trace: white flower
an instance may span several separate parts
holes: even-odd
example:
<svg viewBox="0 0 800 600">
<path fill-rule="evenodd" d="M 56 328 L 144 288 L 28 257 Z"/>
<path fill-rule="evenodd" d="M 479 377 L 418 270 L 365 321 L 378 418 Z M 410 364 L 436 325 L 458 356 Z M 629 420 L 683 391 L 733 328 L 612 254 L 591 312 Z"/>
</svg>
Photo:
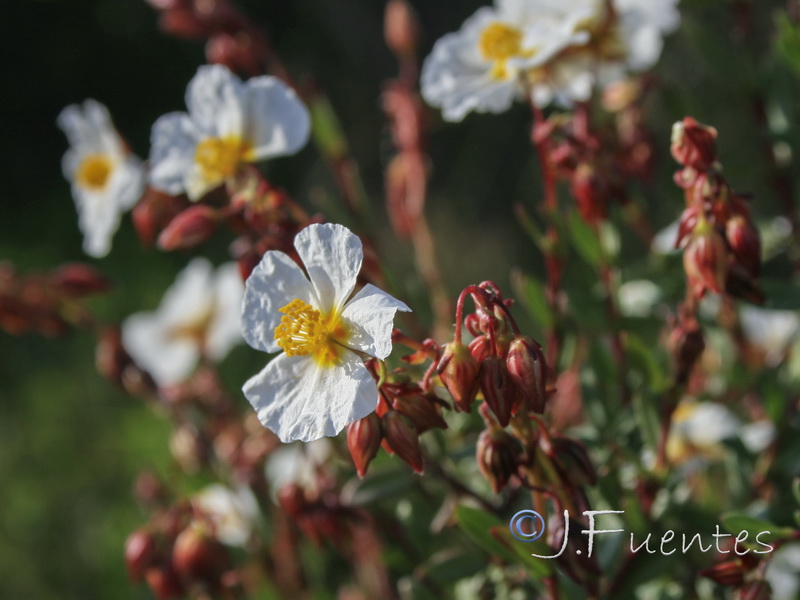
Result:
<svg viewBox="0 0 800 600">
<path fill-rule="evenodd" d="M 785 355 L 788 347 L 797 337 L 800 324 L 797 313 L 793 311 L 764 309 L 750 306 L 743 306 L 740 310 L 740 319 L 742 328 L 746 338 L 752 343 L 766 351 L 766 361 L 769 366 L 777 366 Z"/>
<path fill-rule="evenodd" d="M 211 484 L 202 489 L 192 500 L 193 504 L 197 506 L 211 521 L 214 526 L 217 539 L 226 545 L 235 546 L 244 546 L 250 537 L 258 516 L 258 505 L 253 493 L 246 487 L 242 486 L 235 491 L 221 484 Z"/>
<path fill-rule="evenodd" d="M 651 252 L 662 255 L 673 254 L 679 252 L 675 247 L 680 225 L 680 221 L 676 220 L 666 227 L 658 232 L 653 238 L 651 245 Z"/>
<path fill-rule="evenodd" d="M 603 87 L 624 78 L 627 70 L 639 71 L 651 67 L 656 61 L 663 45 L 662 36 L 676 27 L 679 19 L 675 0 L 496 0 L 496 8 L 484 7 L 466 22 L 458 33 L 446 35 L 438 41 L 422 69 L 422 94 L 429 103 L 442 108 L 444 119 L 459 121 L 470 111 L 499 112 L 506 110 L 521 91 L 526 91 L 537 106 L 544 106 L 555 100 L 564 105 L 588 100 L 595 86 Z"/>
<path fill-rule="evenodd" d="M 111 246 L 111 238 L 119 226 L 121 214 L 132 207 L 142 193 L 144 177 L 141 161 L 132 154 L 112 124 L 107 107 L 89 98 L 82 106 L 70 105 L 59 114 L 57 124 L 64 131 L 71 145 L 63 157 L 62 166 L 65 178 L 70 182 L 79 217 L 79 226 L 84 236 L 83 250 L 91 256 L 100 257 L 107 255 Z"/>
<path fill-rule="evenodd" d="M 215 271 L 206 259 L 196 258 L 179 274 L 175 282 L 166 292 L 156 312 L 132 314 L 122 325 L 123 345 L 138 364 L 150 373 L 160 386 L 179 383 L 190 375 L 201 355 L 220 361 L 241 338 L 239 330 L 239 314 L 244 287 L 236 264 L 231 262 L 221 266 Z"/>
<path fill-rule="evenodd" d="M 648 280 L 633 280 L 625 283 L 620 286 L 618 294 L 619 307 L 622 314 L 627 316 L 642 317 L 646 317 L 651 315 L 655 307 L 661 299 L 662 295 L 660 288 L 654 283 Z"/>
<path fill-rule="evenodd" d="M 567 45 L 587 42 L 588 34 L 576 30 L 581 20 L 590 14 L 580 9 L 571 12 L 566 19 L 559 19 L 556 13 L 550 14 L 543 8 L 542 3 L 531 0 L 498 0 L 496 8 L 486 7 L 480 9 L 464 23 L 459 32 L 448 34 L 436 42 L 432 52 L 423 65 L 421 81 L 422 95 L 429 104 L 442 108 L 444 118 L 451 121 L 460 121 L 470 111 L 499 113 L 508 109 L 515 98 L 524 95 L 524 75 L 532 69 L 541 65 Z M 575 4 L 574 0 L 565 0 L 560 4 Z"/>
<path fill-rule="evenodd" d="M 765 577 L 772 587 L 774 600 L 796 600 L 800 594 L 800 544 L 792 543 L 779 548 L 771 558 L 766 569 Z"/>
<path fill-rule="evenodd" d="M 273 493 L 277 494 L 285 486 L 294 483 L 304 488 L 313 488 L 317 485 L 319 468 L 333 455 L 333 448 L 327 439 L 323 438 L 304 444 L 288 444 L 280 446 L 271 453 L 265 466 L 265 475 Z"/>
<path fill-rule="evenodd" d="M 297 264 L 284 253 L 269 250 L 247 280 L 242 315 L 242 330 L 245 340 L 254 348 L 268 352 L 284 351 L 244 385 L 243 391 L 257 412 L 260 422 L 285 442 L 296 440 L 311 441 L 324 436 L 335 436 L 348 424 L 369 414 L 376 408 L 378 398 L 376 383 L 362 362 L 362 354 L 384 359 L 392 350 L 391 334 L 396 310 L 410 311 L 406 305 L 369 283 L 350 299 L 363 258 L 361 241 L 342 225 L 314 224 L 297 233 L 294 245 L 307 271 L 310 282 Z"/>
<path fill-rule="evenodd" d="M 185 96 L 189 113 L 175 112 L 164 115 L 154 123 L 151 137 L 150 184 L 157 189 L 175 195 L 185 191 L 191 200 L 196 200 L 234 175 L 242 164 L 295 153 L 306 144 L 310 129 L 310 118 L 306 108 L 293 91 L 277 78 L 269 76 L 255 77 L 244 83 L 222 65 L 201 66 L 189 85 Z"/>
</svg>

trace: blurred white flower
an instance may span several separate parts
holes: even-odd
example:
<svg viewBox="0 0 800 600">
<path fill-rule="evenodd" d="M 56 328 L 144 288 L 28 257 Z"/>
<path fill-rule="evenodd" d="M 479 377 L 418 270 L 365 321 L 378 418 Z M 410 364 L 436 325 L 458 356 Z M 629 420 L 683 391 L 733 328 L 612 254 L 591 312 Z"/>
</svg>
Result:
<svg viewBox="0 0 800 600">
<path fill-rule="evenodd" d="M 516 97 L 524 97 L 526 75 L 530 70 L 543 64 L 567 45 L 585 43 L 589 38 L 588 33 L 579 30 L 579 23 L 592 15 L 582 1 L 568 0 L 560 2 L 573 10 L 551 10 L 547 2 L 528 0 L 498 0 L 495 7 L 483 7 L 465 22 L 459 32 L 448 34 L 437 41 L 430 56 L 426 59 L 422 69 L 421 88 L 422 95 L 429 104 L 442 108 L 444 118 L 451 121 L 460 121 L 470 111 L 498 113 L 507 110 Z"/>
<path fill-rule="evenodd" d="M 743 332 L 749 341 L 766 352 L 766 363 L 771 366 L 775 366 L 781 361 L 790 345 L 797 337 L 800 324 L 797 313 L 793 311 L 764 309 L 746 305 L 741 307 L 739 315 Z"/>
<path fill-rule="evenodd" d="M 221 484 L 212 484 L 202 489 L 197 495 L 193 497 L 192 502 L 209 518 L 213 525 L 217 539 L 226 545 L 235 546 L 244 546 L 250 537 L 258 517 L 258 505 L 253 493 L 246 487 L 240 487 L 235 491 Z"/>
<path fill-rule="evenodd" d="M 679 219 L 672 223 L 657 233 L 653 238 L 651 245 L 651 251 L 656 254 L 667 254 L 676 253 L 679 251 L 675 248 L 675 244 L 678 237 L 679 227 Z"/>
<path fill-rule="evenodd" d="M 122 328 L 123 344 L 137 363 L 151 374 L 160 386 L 179 383 L 189 376 L 203 354 L 213 360 L 221 360 L 236 343 L 240 342 L 239 317 L 244 288 L 236 263 L 228 263 L 215 270 L 205 258 L 196 258 L 179 274 L 175 282 L 166 292 L 158 309 L 151 313 L 136 313 L 126 319 Z"/>
<path fill-rule="evenodd" d="M 422 93 L 428 103 L 442 108 L 444 119 L 459 121 L 470 111 L 499 112 L 506 110 L 521 92 L 527 91 L 535 105 L 542 107 L 555 100 L 564 105 L 588 100 L 594 87 L 603 87 L 623 79 L 628 71 L 640 71 L 653 65 L 659 57 L 663 43 L 662 36 L 675 28 L 680 20 L 675 0 L 496 0 L 496 8 L 484 7 L 465 22 L 459 33 L 449 34 L 439 40 L 423 66 Z"/>
<path fill-rule="evenodd" d="M 618 294 L 619 307 L 622 314 L 627 316 L 644 317 L 650 316 L 657 303 L 660 301 L 662 295 L 660 289 L 656 284 L 649 280 L 635 280 L 624 283 L 620 286 Z"/>
<path fill-rule="evenodd" d="M 733 438 L 737 435 L 740 427 L 740 421 L 726 406 L 713 402 L 698 402 L 691 400 L 683 400 L 672 415 L 672 424 L 667 445 L 667 454 L 672 462 L 680 463 L 699 458 L 718 458 L 723 452 L 722 443 L 726 440 Z"/>
<path fill-rule="evenodd" d="M 774 600 L 796 600 L 800 594 L 800 544 L 794 543 L 785 546 L 777 550 L 769 562 L 764 576 L 771 585 Z"/>
<path fill-rule="evenodd" d="M 90 99 L 81 105 L 69 105 L 58 115 L 57 123 L 67 136 L 70 146 L 63 158 L 62 167 L 65 178 L 70 182 L 79 217 L 79 226 L 84 236 L 83 250 L 90 255 L 98 258 L 107 255 L 111 247 L 111 239 L 119 226 L 121 214 L 132 207 L 140 197 L 143 189 L 144 175 L 141 162 L 129 149 L 114 127 L 107 109 L 104 105 Z"/>
<path fill-rule="evenodd" d="M 310 118 L 306 108 L 292 89 L 275 77 L 265 76 L 253 78 L 244 83 L 223 65 L 202 66 L 189 84 L 185 98 L 189 113 L 176 112 L 163 115 L 154 124 L 151 137 L 150 182 L 153 187 L 172 195 L 185 191 L 191 200 L 196 200 L 234 175 L 242 164 L 295 153 L 306 144 L 310 129 Z"/>
<path fill-rule="evenodd" d="M 351 298 L 363 257 L 361 241 L 343 226 L 330 224 L 314 224 L 297 233 L 294 245 L 306 268 L 310 281 L 296 263 L 284 253 L 272 250 L 266 253 L 247 281 L 242 316 L 242 333 L 252 347 L 267 352 L 285 351 L 245 384 L 243 391 L 257 412 L 260 422 L 285 442 L 296 440 L 309 441 L 338 434 L 346 425 L 371 413 L 378 401 L 376 382 L 362 362 L 362 354 L 385 359 L 392 350 L 393 319 L 397 310 L 410 311 L 406 305 L 372 285 L 367 285 Z"/>
<path fill-rule="evenodd" d="M 304 488 L 315 488 L 317 481 L 317 469 L 330 458 L 333 452 L 330 442 L 325 437 L 306 444 L 290 444 L 281 446 L 270 454 L 265 467 L 265 474 L 271 490 L 276 494 L 286 485 L 295 483 Z"/>
</svg>

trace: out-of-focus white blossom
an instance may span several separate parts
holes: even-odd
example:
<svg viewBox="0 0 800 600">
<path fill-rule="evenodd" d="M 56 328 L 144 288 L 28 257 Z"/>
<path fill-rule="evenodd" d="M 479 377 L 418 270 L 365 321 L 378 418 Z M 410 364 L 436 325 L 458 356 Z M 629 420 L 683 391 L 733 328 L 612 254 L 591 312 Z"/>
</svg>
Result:
<svg viewBox="0 0 800 600">
<path fill-rule="evenodd" d="M 800 324 L 797 313 L 793 311 L 764 309 L 752 306 L 746 305 L 741 307 L 739 315 L 743 332 L 749 341 L 763 350 L 766 354 L 766 361 L 769 366 L 776 366 L 784 356 L 788 348 L 797 337 Z"/>
<path fill-rule="evenodd" d="M 258 505 L 253 493 L 246 487 L 241 487 L 234 491 L 223 484 L 212 484 L 202 489 L 192 500 L 192 503 L 204 513 L 210 520 L 214 527 L 214 532 L 218 540 L 229 546 L 244 546 L 251 535 L 258 516 Z"/>
<path fill-rule="evenodd" d="M 243 164 L 295 153 L 307 143 L 310 129 L 310 115 L 292 89 L 275 77 L 265 76 L 253 78 L 244 83 L 223 65 L 202 66 L 189 84 L 186 95 L 187 113 L 175 112 L 164 115 L 154 123 L 151 137 L 150 182 L 153 187 L 173 195 L 186 192 L 191 200 L 196 200 L 235 175 Z"/>
<path fill-rule="evenodd" d="M 202 354 L 213 360 L 221 360 L 235 344 L 241 341 L 239 318 L 244 287 L 236 263 L 228 263 L 215 270 L 209 261 L 203 258 L 196 258 L 179 274 L 175 282 L 166 292 L 156 312 L 136 313 L 126 319 L 122 328 L 123 344 L 137 363 L 150 373 L 160 386 L 179 383 L 189 377 Z"/>
<path fill-rule="evenodd" d="M 70 146 L 63 158 L 62 165 L 64 176 L 70 182 L 79 217 L 79 226 L 84 236 L 83 250 L 91 256 L 100 257 L 107 255 L 111 247 L 111 239 L 119 226 L 121 215 L 133 206 L 141 195 L 144 183 L 144 174 L 141 162 L 129 149 L 114 127 L 107 108 L 95 100 L 88 99 L 81 105 L 70 105 L 59 114 L 57 122 L 68 138 Z"/>
<path fill-rule="evenodd" d="M 618 292 L 619 308 L 621 313 L 627 316 L 642 317 L 646 317 L 651 315 L 656 305 L 661 299 L 662 296 L 660 288 L 653 282 L 648 280 L 633 280 L 625 283 L 621 285 Z"/>
</svg>

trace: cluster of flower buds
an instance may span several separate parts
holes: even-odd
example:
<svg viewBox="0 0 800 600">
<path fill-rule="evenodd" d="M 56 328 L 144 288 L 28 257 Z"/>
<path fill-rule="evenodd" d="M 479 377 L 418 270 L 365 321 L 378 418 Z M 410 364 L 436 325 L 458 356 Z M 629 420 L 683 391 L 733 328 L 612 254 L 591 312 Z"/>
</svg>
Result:
<svg viewBox="0 0 800 600">
<path fill-rule="evenodd" d="M 265 60 L 269 57 L 266 40 L 261 32 L 228 0 L 148 0 L 149 4 L 160 11 L 159 23 L 162 29 L 169 34 L 186 38 L 207 40 L 206 55 L 209 63 L 223 64 L 232 70 L 251 75 L 263 73 Z"/>
<path fill-rule="evenodd" d="M 229 560 L 227 551 L 215 536 L 213 522 L 197 508 L 187 502 L 181 502 L 153 516 L 146 526 L 135 531 L 129 536 L 125 544 L 125 560 L 128 572 L 133 581 L 144 580 L 158 600 L 166 600 L 183 597 L 192 589 L 216 595 L 226 584 Z"/>
<path fill-rule="evenodd" d="M 305 488 L 296 483 L 291 483 L 286 485 L 278 491 L 278 501 L 283 511 L 299 528 L 304 535 L 319 547 L 326 541 L 338 546 L 346 539 L 349 529 L 348 524 L 357 516 L 355 510 L 346 506 L 342 503 L 338 493 L 332 489 L 324 489 L 320 491 L 313 491 Z"/>
<path fill-rule="evenodd" d="M 65 334 L 73 324 L 89 324 L 89 316 L 84 312 L 80 303 L 84 298 L 109 291 L 110 285 L 106 278 L 90 266 L 77 263 L 63 265 L 52 272 L 23 275 L 18 274 L 10 263 L 0 263 L 0 329 L 15 335 L 33 332 L 48 336 L 56 336 Z"/>
<path fill-rule="evenodd" d="M 427 393 L 416 383 L 406 381 L 392 382 L 383 382 L 378 390 L 380 398 L 376 412 L 348 426 L 347 433 L 348 447 L 360 477 L 365 475 L 368 465 L 376 455 L 381 444 L 388 453 L 397 455 L 419 473 L 423 472 L 424 464 L 419 438 L 422 433 L 431 429 L 446 429 L 447 425 L 441 414 L 444 403 L 432 394 Z"/>
<path fill-rule="evenodd" d="M 687 383 L 693 368 L 705 350 L 705 339 L 701 328 L 694 315 L 684 304 L 675 322 L 670 324 L 669 332 L 666 344 L 672 358 L 676 384 L 683 386 Z"/>
<path fill-rule="evenodd" d="M 458 301 L 456 330 L 454 340 L 445 346 L 436 368 L 440 379 L 452 397 L 456 410 L 468 413 L 479 391 L 501 427 L 507 426 L 512 416 L 520 412 L 526 415 L 529 410 L 539 414 L 544 411 L 547 395 L 548 369 L 540 343 L 521 333 L 509 310 L 512 301 L 504 299 L 496 285 L 490 282 L 480 284 L 467 287 L 461 294 Z M 463 320 L 474 339 L 467 345 L 462 342 L 462 319 L 464 303 L 467 296 L 471 296 L 477 309 Z"/>
<path fill-rule="evenodd" d="M 639 78 L 618 81 L 607 86 L 603 92 L 602 103 L 604 109 L 615 116 L 616 134 L 615 163 L 626 180 L 637 179 L 647 182 L 652 179 L 655 160 L 654 136 L 648 128 L 643 113 L 642 106 L 646 93 L 651 87 L 651 80 L 646 75 Z"/>
<path fill-rule="evenodd" d="M 759 558 L 750 553 L 730 560 L 723 561 L 699 572 L 721 586 L 735 589 L 735 593 L 733 597 L 737 600 L 769 600 L 773 597 L 771 587 L 768 582 L 757 574 L 757 568 L 761 563 Z"/>
<path fill-rule="evenodd" d="M 752 218 L 750 209 L 743 195 L 735 193 L 721 174 L 715 144 L 717 133 L 714 128 L 700 124 L 690 116 L 674 125 L 671 149 L 673 157 L 684 167 L 675 174 L 675 183 L 685 190 L 686 207 L 680 219 L 676 248 L 682 248 L 684 267 L 692 294 L 699 299 L 708 291 L 719 294 L 724 293 L 756 303 L 762 303 L 763 297 L 757 283 L 761 261 L 761 245 L 759 235 Z"/>
</svg>

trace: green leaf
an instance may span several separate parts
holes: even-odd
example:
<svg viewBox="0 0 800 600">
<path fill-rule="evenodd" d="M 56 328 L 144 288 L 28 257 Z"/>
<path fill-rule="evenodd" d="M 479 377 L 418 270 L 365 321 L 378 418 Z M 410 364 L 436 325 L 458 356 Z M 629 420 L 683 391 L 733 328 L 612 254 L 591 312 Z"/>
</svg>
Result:
<svg viewBox="0 0 800 600">
<path fill-rule="evenodd" d="M 309 106 L 312 123 L 312 133 L 315 143 L 325 155 L 335 158 L 343 156 L 347 151 L 346 139 L 342 131 L 341 126 L 328 100 L 324 97 L 318 95 Z"/>
<path fill-rule="evenodd" d="M 769 521 L 743 513 L 737 512 L 731 512 L 722 516 L 722 522 L 725 528 L 735 536 L 742 531 L 748 531 L 748 541 L 755 541 L 755 537 L 762 532 L 770 532 L 773 536 L 778 538 L 791 536 L 793 532 L 792 528 L 781 527 Z"/>
<path fill-rule="evenodd" d="M 553 571 L 550 561 L 532 556 L 532 552 L 546 557 L 555 553 L 542 540 L 529 543 L 519 541 L 512 536 L 507 524 L 502 523 L 499 519 L 483 510 L 460 505 L 455 509 L 456 519 L 459 526 L 471 540 L 491 555 L 502 559 L 513 564 L 522 562 L 537 577 L 546 577 L 552 575 Z"/>
<path fill-rule="evenodd" d="M 568 220 L 569 232 L 575 248 L 584 260 L 593 266 L 597 266 L 603 263 L 603 250 L 599 238 L 593 229 L 583 221 L 577 212 L 572 212 L 569 216 Z"/>
<path fill-rule="evenodd" d="M 628 335 L 626 339 L 626 348 L 631 367 L 639 370 L 645 377 L 648 387 L 653 393 L 657 394 L 665 390 L 669 385 L 669 379 L 663 365 L 661 365 L 654 354 L 654 349 L 643 342 L 639 337 L 632 335 Z"/>
<path fill-rule="evenodd" d="M 379 500 L 390 497 L 397 498 L 400 493 L 413 485 L 414 476 L 408 469 L 394 469 L 370 474 L 362 480 L 357 481 L 349 501 L 354 505 L 361 506 L 371 504 Z"/>
<path fill-rule="evenodd" d="M 537 280 L 524 274 L 521 270 L 516 269 L 512 271 L 511 280 L 515 293 L 520 299 L 525 307 L 540 327 L 544 330 L 552 327 L 554 322 L 554 315 L 549 303 L 547 300 L 544 286 Z"/>
<path fill-rule="evenodd" d="M 777 38 L 776 36 L 775 46 L 778 54 L 800 75 L 800 28 L 791 21 L 785 13 L 777 14 L 776 20 Z"/>
</svg>

